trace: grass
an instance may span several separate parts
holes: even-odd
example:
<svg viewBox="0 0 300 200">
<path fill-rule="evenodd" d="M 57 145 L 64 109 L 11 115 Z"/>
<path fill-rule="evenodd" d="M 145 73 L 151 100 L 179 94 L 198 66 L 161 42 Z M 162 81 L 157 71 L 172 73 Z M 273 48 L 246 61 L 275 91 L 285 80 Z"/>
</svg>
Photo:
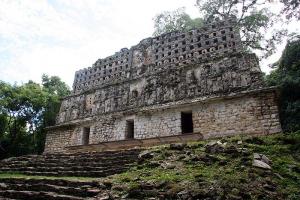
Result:
<svg viewBox="0 0 300 200">
<path fill-rule="evenodd" d="M 139 183 L 148 182 L 157 184 L 161 182 L 166 182 L 168 186 L 162 187 L 161 191 L 168 190 L 168 187 L 176 187 L 175 192 L 179 189 L 186 190 L 188 187 L 191 190 L 205 190 L 205 188 L 221 188 L 221 192 L 216 189 L 215 194 L 228 196 L 245 194 L 243 198 L 260 199 L 264 199 L 262 195 L 267 195 L 271 199 L 300 199 L 300 176 L 299 172 L 300 166 L 300 132 L 255 137 L 239 136 L 221 139 L 222 142 L 227 142 L 227 146 L 233 145 L 239 148 L 246 148 L 249 154 L 235 156 L 224 153 L 217 153 L 209 155 L 216 160 L 210 163 L 195 161 L 188 154 L 199 156 L 208 155 L 205 152 L 205 145 L 208 141 L 195 142 L 191 143 L 182 151 L 171 150 L 168 146 L 149 148 L 154 154 L 154 158 L 146 161 L 140 165 L 133 168 L 124 173 L 110 177 L 112 182 L 116 185 L 124 185 L 129 186 L 126 192 L 130 192 L 130 187 L 137 188 Z M 253 153 L 260 153 L 265 155 L 272 160 L 272 171 L 267 171 L 253 167 L 252 166 Z M 175 169 L 167 169 L 163 167 L 163 163 L 170 163 L 175 166 Z M 243 141 L 241 145 L 236 145 L 239 140 Z M 159 166 L 153 167 L 153 163 Z M 185 185 L 180 187 L 183 181 Z"/>
</svg>

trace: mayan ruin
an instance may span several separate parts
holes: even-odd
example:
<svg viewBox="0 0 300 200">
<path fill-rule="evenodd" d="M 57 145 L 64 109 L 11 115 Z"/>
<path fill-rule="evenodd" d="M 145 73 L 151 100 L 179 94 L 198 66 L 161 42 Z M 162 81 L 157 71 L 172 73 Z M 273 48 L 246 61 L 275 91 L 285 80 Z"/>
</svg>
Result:
<svg viewBox="0 0 300 200">
<path fill-rule="evenodd" d="M 239 33 L 234 28 L 234 19 L 210 23 L 206 23 L 201 29 L 195 29 L 185 33 L 181 32 L 172 32 L 152 38 L 147 38 L 129 49 L 125 48 L 111 56 L 96 61 L 93 66 L 79 70 L 75 74 L 72 94 L 64 98 L 62 102 L 56 125 L 48 128 L 45 149 L 45 153 L 64 152 L 69 147 L 115 141 L 152 138 L 188 134 L 199 134 L 204 138 L 216 137 L 239 134 L 266 134 L 277 133 L 281 131 L 278 113 L 277 100 L 278 95 L 275 89 L 266 87 L 263 82 L 263 74 L 260 69 L 256 54 L 244 52 Z"/>
<path fill-rule="evenodd" d="M 300 5 L 299 1 L 205 0 L 123 1 L 101 0 L 2 0 L 0 6 L 0 200 L 300 200 Z"/>
</svg>

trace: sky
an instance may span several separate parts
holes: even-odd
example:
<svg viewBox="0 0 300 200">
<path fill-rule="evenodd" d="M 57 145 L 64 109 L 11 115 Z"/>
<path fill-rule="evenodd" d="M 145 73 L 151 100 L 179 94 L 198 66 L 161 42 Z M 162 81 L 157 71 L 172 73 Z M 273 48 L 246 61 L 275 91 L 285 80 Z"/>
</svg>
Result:
<svg viewBox="0 0 300 200">
<path fill-rule="evenodd" d="M 41 82 L 41 77 L 43 73 L 53 76 L 58 76 L 71 87 L 73 82 L 75 71 L 92 65 L 97 59 L 106 57 L 111 55 L 125 47 L 129 48 L 135 45 L 143 39 L 151 36 L 154 30 L 153 23 L 154 16 L 164 11 L 174 10 L 180 7 L 186 7 L 186 12 L 193 17 L 199 17 L 199 13 L 195 5 L 196 0 L 79 0 L 0 0 L 0 80 L 12 83 L 22 84 L 30 80 L 37 82 Z M 271 70 L 266 66 L 279 58 L 284 44 L 279 47 L 279 52 L 267 60 L 261 63 L 261 67 L 264 72 L 268 72 Z M 292 26 L 297 27 L 299 23 Z"/>
</svg>

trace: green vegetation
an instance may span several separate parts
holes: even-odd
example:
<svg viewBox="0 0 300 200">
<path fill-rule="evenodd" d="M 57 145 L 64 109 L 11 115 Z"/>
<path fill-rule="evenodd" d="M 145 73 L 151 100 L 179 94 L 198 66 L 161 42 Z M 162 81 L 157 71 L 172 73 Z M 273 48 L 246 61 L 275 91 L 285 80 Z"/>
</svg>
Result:
<svg viewBox="0 0 300 200">
<path fill-rule="evenodd" d="M 300 178 L 300 132 L 256 137 L 238 136 L 229 138 L 221 139 L 221 142 L 226 144 L 225 150 L 213 153 L 207 152 L 205 146 L 209 141 L 191 143 L 182 150 L 173 150 L 168 147 L 153 148 L 148 151 L 154 155 L 153 158 L 145 160 L 140 164 L 129 170 L 125 173 L 109 177 L 112 184 L 112 192 L 121 196 L 124 195 L 129 198 L 141 198 L 152 197 L 163 193 L 167 199 L 178 199 L 178 194 L 186 194 L 190 195 L 194 198 L 208 198 L 211 196 L 229 199 L 300 199 L 300 194 L 299 190 Z M 272 170 L 268 170 L 252 167 L 253 153 L 258 153 L 266 155 L 271 161 Z M 243 142 L 238 144 L 238 140 Z"/>
<path fill-rule="evenodd" d="M 266 76 L 266 81 L 269 86 L 278 86 L 280 89 L 280 107 L 279 105 L 280 111 L 281 124 L 284 131 L 288 132 L 300 130 L 300 36 L 294 36 L 287 44 L 279 61 L 274 66 L 276 69 Z"/>
<path fill-rule="evenodd" d="M 43 151 L 45 136 L 44 128 L 55 124 L 55 119 L 60 107 L 60 98 L 70 93 L 70 91 L 66 84 L 57 77 L 56 76 L 50 77 L 43 75 L 42 78 L 42 84 L 39 84 L 32 81 L 19 86 L 17 85 L 13 85 L 0 81 L 0 159 L 11 156 L 17 156 L 32 153 L 40 153 Z"/>
<path fill-rule="evenodd" d="M 117 199 L 123 198 L 128 199 L 145 199 L 153 197 L 164 199 L 288 199 L 295 200 L 300 198 L 299 183 L 300 185 L 300 132 L 264 136 L 237 136 L 219 139 L 219 143 L 211 144 L 213 140 L 188 143 L 187 145 L 181 145 L 180 149 L 173 148 L 169 145 L 160 146 L 147 149 L 143 152 L 151 156 L 139 159 L 137 164 L 130 168 L 127 172 L 103 178 L 73 177 L 60 177 L 32 176 L 17 174 L 0 174 L 0 179 L 16 178 L 27 179 L 42 179 L 78 181 L 95 181 L 100 182 L 103 192 Z M 272 169 L 265 169 L 252 166 L 254 153 L 263 154 L 269 158 Z"/>
<path fill-rule="evenodd" d="M 300 20 L 300 2 L 297 0 L 280 0 L 280 2 L 284 4 L 284 6 L 281 12 L 284 16 L 288 19 L 294 18 Z"/>
<path fill-rule="evenodd" d="M 221 0 L 223 1 L 215 0 L 197 0 L 197 6 L 199 9 L 200 13 L 204 15 L 204 19 L 212 20 L 215 19 L 226 19 L 230 17 L 236 18 L 235 28 L 240 31 L 242 43 L 247 50 L 251 51 L 255 50 L 260 52 L 263 57 L 268 57 L 276 52 L 276 45 L 282 42 L 283 37 L 287 36 L 287 30 L 283 28 L 282 17 L 271 9 L 273 2 L 256 0 Z M 278 24 L 282 23 L 282 27 L 276 29 L 272 26 L 276 23 Z M 269 34 L 265 34 L 267 31 Z"/>
<path fill-rule="evenodd" d="M 155 16 L 154 21 L 154 25 L 155 31 L 152 35 L 156 36 L 174 31 L 188 31 L 192 29 L 199 28 L 203 25 L 203 21 L 201 18 L 197 18 L 193 19 L 185 12 L 185 8 L 179 8 L 173 11 L 166 11 Z"/>
<path fill-rule="evenodd" d="M 277 45 L 282 42 L 285 37 L 289 35 L 286 26 L 291 19 L 299 19 L 299 9 L 300 7 L 298 1 L 290 0 L 281 0 L 280 2 L 284 3 L 283 7 L 281 12 L 274 12 L 275 10 L 270 8 L 274 7 L 274 2 L 270 1 L 256 0 L 207 0 L 196 0 L 196 5 L 199 10 L 199 18 L 192 19 L 184 10 L 184 8 L 180 8 L 174 11 L 166 11 L 159 14 L 154 18 L 154 36 L 177 30 L 182 31 L 187 31 L 194 28 L 200 28 L 203 24 L 203 20 L 207 21 L 216 20 L 222 20 L 230 18 L 236 18 L 236 22 L 234 26 L 240 33 L 242 42 L 247 51 L 251 51 L 255 50 L 260 52 L 263 58 L 265 58 L 275 53 Z M 274 24 L 278 24 L 277 28 L 274 28 Z M 285 15 L 285 19 L 281 17 Z"/>
</svg>

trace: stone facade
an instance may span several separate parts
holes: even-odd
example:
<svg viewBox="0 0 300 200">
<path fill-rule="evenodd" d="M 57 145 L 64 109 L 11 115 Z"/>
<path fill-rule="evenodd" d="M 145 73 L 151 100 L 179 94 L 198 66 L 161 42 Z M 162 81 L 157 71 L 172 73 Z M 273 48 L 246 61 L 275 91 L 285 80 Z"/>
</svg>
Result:
<svg viewBox="0 0 300 200">
<path fill-rule="evenodd" d="M 253 54 L 244 53 L 242 48 L 238 31 L 233 28 L 234 19 L 209 23 L 200 29 L 190 31 L 185 33 L 177 32 L 168 33 L 157 37 L 144 39 L 139 44 L 128 49 L 122 49 L 114 55 L 104 59 L 99 59 L 92 67 L 77 71 L 75 75 L 72 94 L 64 98 L 57 120 L 57 125 L 49 128 L 49 132 L 47 135 L 45 152 L 52 152 L 63 151 L 64 147 L 85 144 L 94 144 L 102 142 L 129 139 L 133 138 L 138 139 L 182 134 L 184 132 L 200 133 L 205 137 L 211 137 L 238 134 L 263 134 L 281 132 L 276 101 L 276 93 L 274 89 L 265 88 L 263 84 L 263 76 L 259 66 L 257 57 Z"/>
</svg>

